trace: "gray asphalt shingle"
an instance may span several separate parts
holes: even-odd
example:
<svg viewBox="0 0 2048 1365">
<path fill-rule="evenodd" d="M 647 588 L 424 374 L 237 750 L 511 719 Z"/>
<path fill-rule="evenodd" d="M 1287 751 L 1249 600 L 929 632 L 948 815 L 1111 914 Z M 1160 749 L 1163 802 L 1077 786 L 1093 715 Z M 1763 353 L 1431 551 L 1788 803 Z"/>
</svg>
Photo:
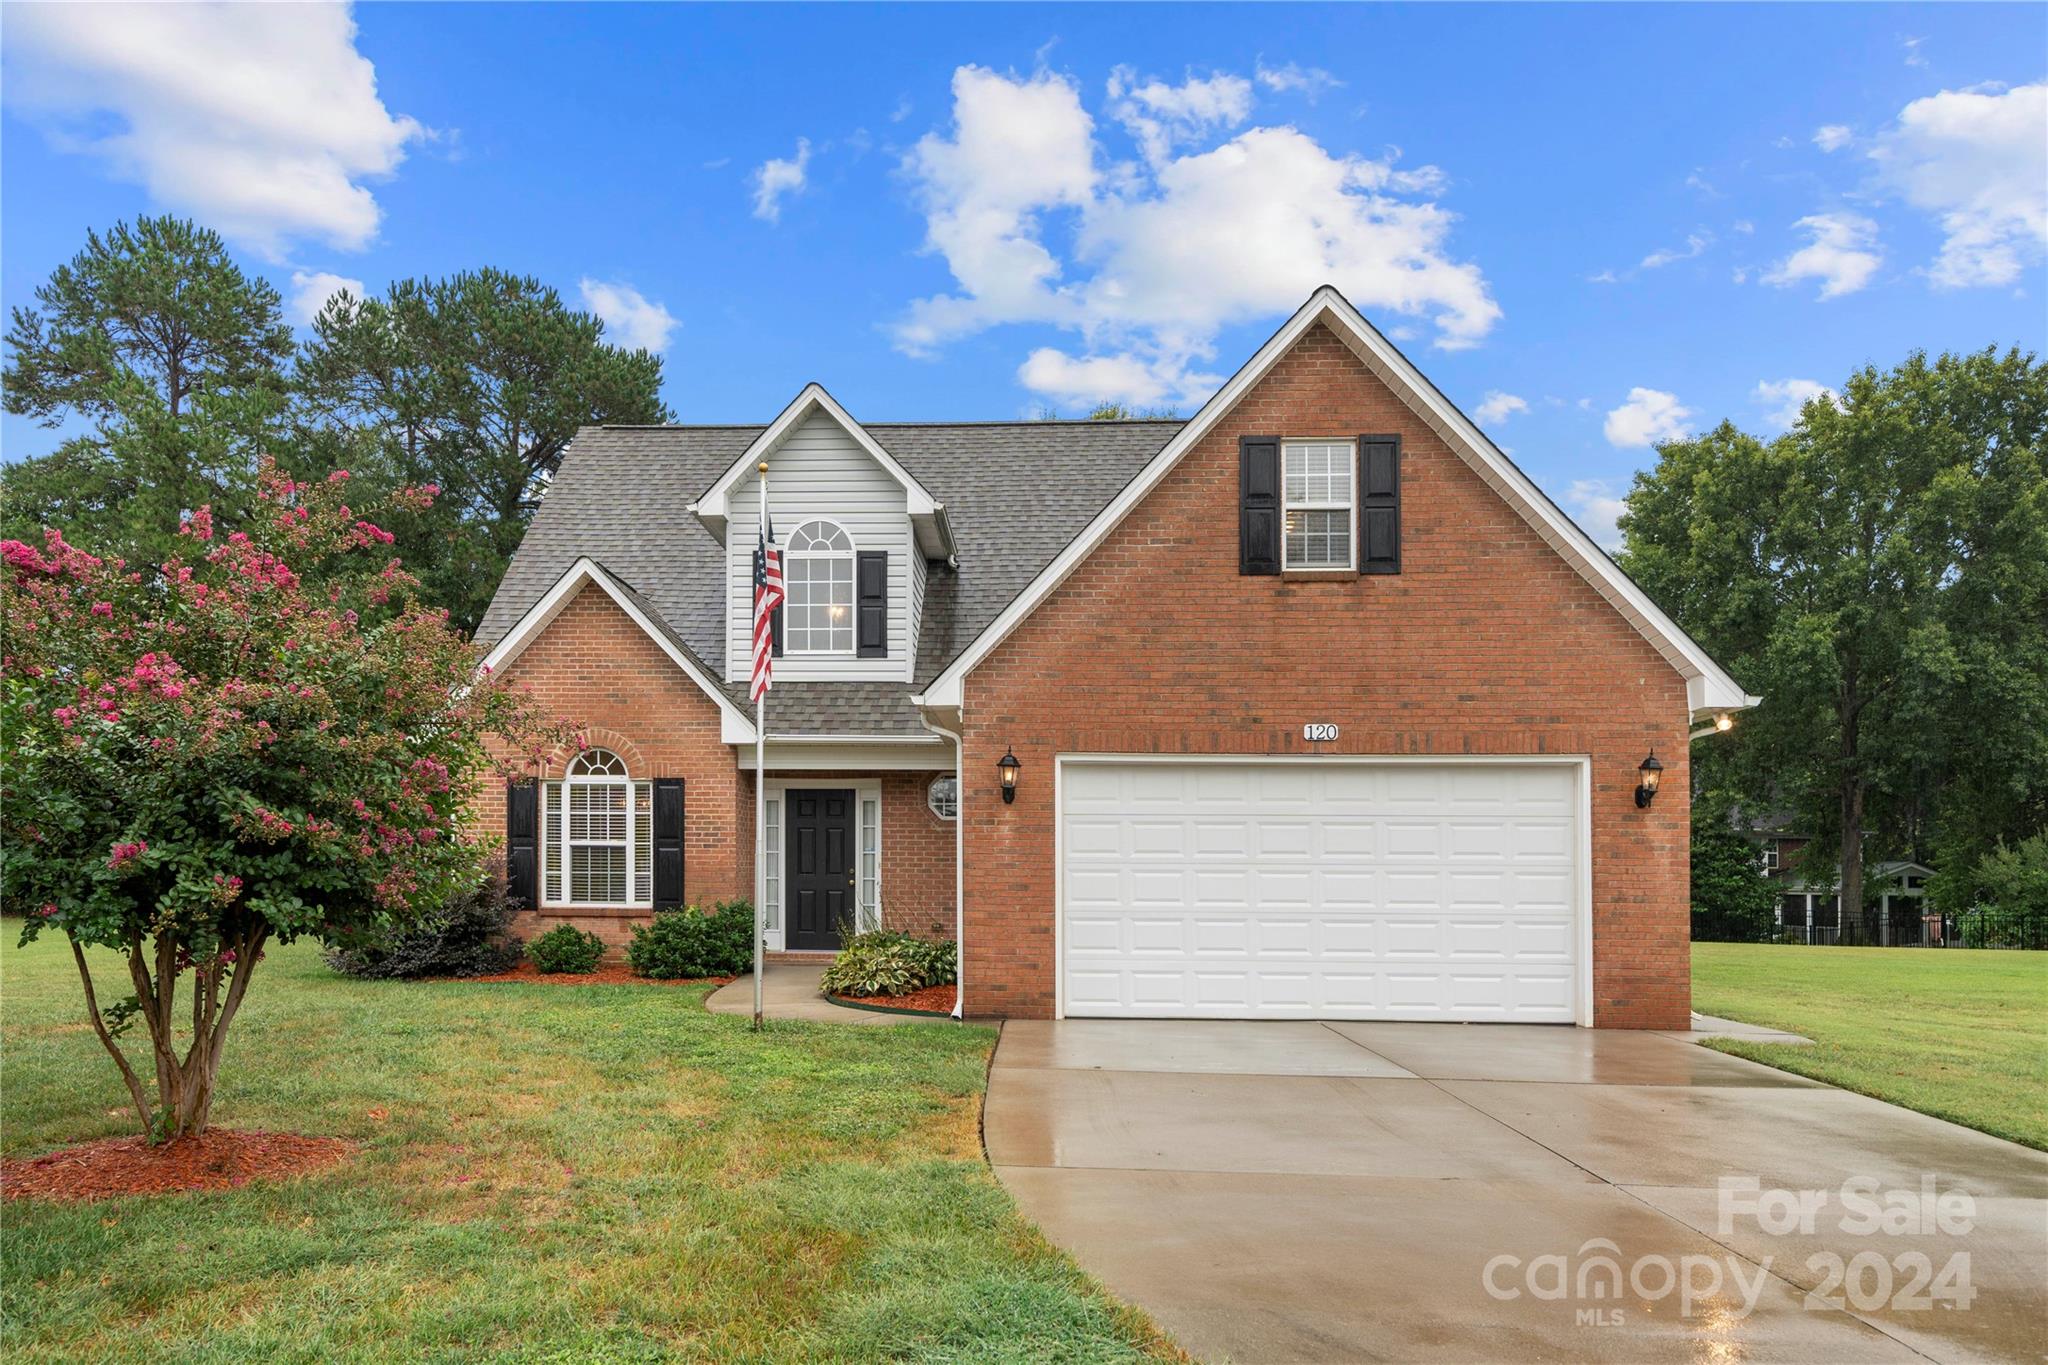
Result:
<svg viewBox="0 0 2048 1365">
<path fill-rule="evenodd" d="M 778 683 L 771 705 L 772 734 L 926 734 L 908 698 L 963 650 L 1146 464 L 1183 424 L 1177 421 L 865 424 L 866 431 L 945 506 L 958 547 L 958 572 L 933 565 L 916 663 L 916 683 Z M 724 667 L 724 556 L 718 541 L 687 509 L 763 430 L 761 426 L 587 427 L 575 437 L 479 627 L 478 641 L 495 643 L 583 555 L 594 559 L 629 587 L 637 603 L 718 678 Z"/>
</svg>

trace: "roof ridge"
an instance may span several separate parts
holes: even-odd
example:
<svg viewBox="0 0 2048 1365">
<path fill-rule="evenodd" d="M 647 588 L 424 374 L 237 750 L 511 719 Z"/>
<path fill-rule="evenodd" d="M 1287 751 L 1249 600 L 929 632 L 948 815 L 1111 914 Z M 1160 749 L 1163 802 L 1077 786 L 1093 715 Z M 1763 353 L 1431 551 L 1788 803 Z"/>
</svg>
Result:
<svg viewBox="0 0 2048 1365">
<path fill-rule="evenodd" d="M 957 421 L 918 420 L 861 422 L 862 427 L 914 428 L 1001 427 L 1047 428 L 1073 426 L 1100 428 L 1123 426 L 1179 426 L 1187 424 L 1188 418 L 1121 418 L 1117 419 L 1061 418 L 1057 419 L 972 419 Z M 769 426 L 769 422 L 740 423 L 591 424 L 602 430 L 635 431 L 698 431 L 759 430 Z"/>
</svg>

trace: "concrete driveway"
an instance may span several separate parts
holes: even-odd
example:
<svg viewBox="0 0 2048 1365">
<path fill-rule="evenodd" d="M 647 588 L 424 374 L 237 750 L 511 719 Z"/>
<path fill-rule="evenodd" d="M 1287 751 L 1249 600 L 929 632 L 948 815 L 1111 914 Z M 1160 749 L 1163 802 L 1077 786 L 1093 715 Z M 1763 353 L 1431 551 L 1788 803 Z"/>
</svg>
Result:
<svg viewBox="0 0 2048 1365">
<path fill-rule="evenodd" d="M 1205 1360 L 1801 1361 L 2040 1360 L 2048 1346 L 2048 1157 L 1995 1138 L 1699 1047 L 1681 1036 L 1506 1025 L 1068 1021 L 1008 1023 L 995 1056 L 984 1117 L 989 1158 L 1027 1215 L 1116 1293 L 1146 1308 L 1184 1347 Z"/>
</svg>

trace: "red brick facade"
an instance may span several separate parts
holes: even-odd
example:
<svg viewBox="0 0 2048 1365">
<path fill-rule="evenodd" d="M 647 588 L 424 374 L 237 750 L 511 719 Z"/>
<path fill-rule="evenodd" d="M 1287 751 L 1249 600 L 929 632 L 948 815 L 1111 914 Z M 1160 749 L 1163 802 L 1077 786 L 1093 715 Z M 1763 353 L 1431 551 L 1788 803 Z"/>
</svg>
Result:
<svg viewBox="0 0 2048 1365">
<path fill-rule="evenodd" d="M 1329 330 L 1314 327 L 965 682 L 966 1006 L 976 1016 L 1049 1017 L 1055 1008 L 1054 759 L 1058 753 L 1300 754 L 1304 720 L 1337 722 L 1340 752 L 1359 755 L 1588 755 L 1592 770 L 1593 1022 L 1602 1027 L 1684 1028 L 1689 1007 L 1687 698 L 1683 681 L 1658 652 Z M 507 671 L 624 757 L 634 776 L 686 778 L 686 897 L 697 904 L 752 893 L 753 779 L 746 754 L 720 742 L 718 709 L 597 587 L 585 589 Z M 1238 538 L 1239 435 L 1340 436 L 1387 433 L 1403 437 L 1401 573 L 1241 577 Z M 887 926 L 949 938 L 954 926 L 955 828 L 928 811 L 929 772 L 779 774 L 878 782 L 883 793 L 882 898 Z M 640 911 L 528 914 L 524 928 L 572 918 L 619 944 Z M 1666 765 L 1660 796 L 1648 811 L 1633 804 L 1638 764 L 1653 747 Z M 998 799 L 995 761 L 1012 747 L 1024 766 L 1013 806 Z M 502 828 L 502 792 L 479 805 L 487 829 Z"/>
<path fill-rule="evenodd" d="M 1652 647 L 1326 328 L 1309 332 L 1028 619 L 966 679 L 965 695 L 966 1004 L 972 1016 L 1049 1017 L 1055 1001 L 1053 756 L 1081 753 L 1293 754 L 1308 751 L 1300 726 L 1310 719 L 1340 724 L 1339 752 L 1358 754 L 1585 754 L 1591 757 L 1595 1024 L 1609 1027 L 1684 1028 L 1689 1010 L 1687 705 L 1683 680 Z M 1239 435 L 1352 436 L 1365 433 L 1402 435 L 1402 573 L 1388 576 L 1239 576 Z M 1661 795 L 1647 812 L 1633 804 L 1638 764 L 1653 746 L 1666 765 Z M 996 798 L 995 761 L 1011 746 L 1024 766 L 1013 806 Z"/>
<path fill-rule="evenodd" d="M 738 764 L 752 760 L 721 741 L 719 708 L 594 584 L 581 591 L 504 671 L 511 684 L 530 689 L 548 713 L 575 718 L 589 744 L 618 752 L 634 779 L 681 776 L 685 781 L 685 900 L 700 905 L 753 894 L 754 778 Z M 954 826 L 931 814 L 926 796 L 932 772 L 804 772 L 772 773 L 770 779 L 876 781 L 882 790 L 882 895 L 885 926 L 931 937 L 954 936 Z M 649 919 L 649 911 L 592 907 L 534 910 L 515 916 L 514 931 L 526 938 L 562 922 L 596 933 L 616 949 L 630 941 L 631 925 Z M 473 814 L 479 828 L 495 836 L 503 831 L 504 791 L 494 786 L 481 794 Z M 564 747 L 539 776 L 557 778 L 576 749 Z"/>
</svg>

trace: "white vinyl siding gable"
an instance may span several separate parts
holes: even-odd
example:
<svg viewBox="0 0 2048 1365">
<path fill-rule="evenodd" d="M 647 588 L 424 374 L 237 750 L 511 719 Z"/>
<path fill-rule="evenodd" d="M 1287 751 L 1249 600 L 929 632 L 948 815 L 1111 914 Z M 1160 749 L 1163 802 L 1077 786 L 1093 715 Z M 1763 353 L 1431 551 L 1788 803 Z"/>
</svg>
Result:
<svg viewBox="0 0 2048 1365">
<path fill-rule="evenodd" d="M 827 518 L 850 535 L 856 552 L 885 551 L 889 554 L 887 657 L 862 659 L 853 655 L 783 655 L 774 662 L 776 679 L 786 681 L 910 681 L 912 666 L 911 602 L 913 578 L 924 571 L 912 565 L 914 550 L 905 489 L 890 473 L 875 462 L 829 414 L 814 411 L 768 456 L 770 509 L 780 544 L 804 521 Z M 759 491 L 756 475 L 749 471 L 731 490 L 727 528 L 728 607 L 727 676 L 730 681 L 744 680 L 751 655 L 752 556 L 758 540 Z"/>
</svg>

